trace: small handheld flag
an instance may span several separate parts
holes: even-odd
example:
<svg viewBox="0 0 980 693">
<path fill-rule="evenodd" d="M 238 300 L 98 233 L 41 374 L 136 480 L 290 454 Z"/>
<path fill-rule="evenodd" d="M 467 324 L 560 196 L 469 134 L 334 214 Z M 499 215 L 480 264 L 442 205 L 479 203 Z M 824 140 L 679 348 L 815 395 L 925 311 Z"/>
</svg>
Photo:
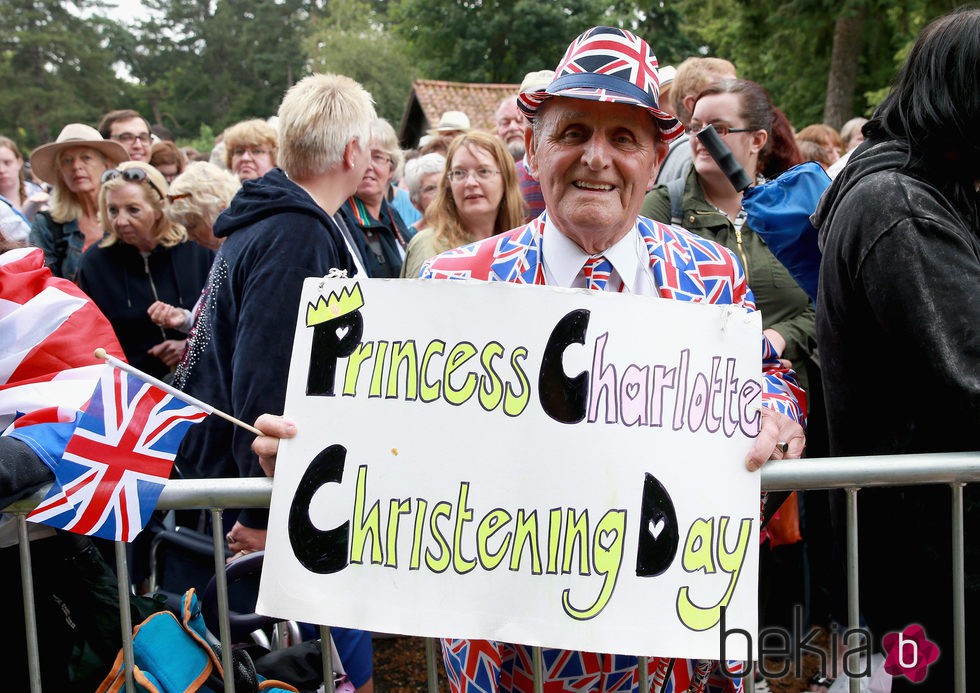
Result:
<svg viewBox="0 0 980 693">
<path fill-rule="evenodd" d="M 125 370 L 106 365 L 87 407 L 78 419 L 60 462 L 54 469 L 56 479 L 48 495 L 26 519 L 79 533 L 115 540 L 132 541 L 147 523 L 168 478 L 180 443 L 190 426 L 203 420 L 209 412 L 194 404 L 189 404 Z"/>
</svg>

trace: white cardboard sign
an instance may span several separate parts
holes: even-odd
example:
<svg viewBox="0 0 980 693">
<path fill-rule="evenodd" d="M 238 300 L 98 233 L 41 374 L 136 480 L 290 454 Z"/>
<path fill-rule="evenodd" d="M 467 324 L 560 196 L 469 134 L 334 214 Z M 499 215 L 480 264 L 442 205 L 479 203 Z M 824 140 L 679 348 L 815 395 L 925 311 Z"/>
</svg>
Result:
<svg viewBox="0 0 980 693">
<path fill-rule="evenodd" d="M 465 637 L 625 654 L 719 659 L 724 629 L 756 633 L 760 475 L 747 472 L 742 461 L 758 430 L 761 398 L 760 317 L 736 307 L 688 304 L 651 297 L 484 282 L 312 278 L 304 286 L 290 369 L 285 414 L 298 423 L 299 435 L 281 444 L 271 505 L 268 539 L 257 609 L 260 613 L 308 622 L 419 636 Z M 727 641 L 726 659 L 747 659 L 745 637 Z"/>
</svg>

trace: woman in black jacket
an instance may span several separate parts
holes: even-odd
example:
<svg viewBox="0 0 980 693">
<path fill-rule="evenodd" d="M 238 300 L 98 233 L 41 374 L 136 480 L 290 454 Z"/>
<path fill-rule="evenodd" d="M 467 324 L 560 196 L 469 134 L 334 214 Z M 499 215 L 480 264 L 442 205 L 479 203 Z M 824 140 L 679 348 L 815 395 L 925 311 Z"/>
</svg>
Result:
<svg viewBox="0 0 980 693">
<path fill-rule="evenodd" d="M 148 307 L 157 300 L 190 310 L 196 302 L 207 279 L 214 255 L 212 251 L 188 240 L 184 227 L 172 223 L 163 211 L 168 188 L 165 178 L 154 167 L 142 162 L 128 161 L 104 173 L 99 195 L 100 218 L 107 231 L 106 238 L 83 254 L 78 273 L 78 285 L 92 298 L 112 324 L 129 364 L 157 378 L 167 378 L 180 359 L 186 342 L 184 334 L 155 325 L 147 314 Z"/>
</svg>

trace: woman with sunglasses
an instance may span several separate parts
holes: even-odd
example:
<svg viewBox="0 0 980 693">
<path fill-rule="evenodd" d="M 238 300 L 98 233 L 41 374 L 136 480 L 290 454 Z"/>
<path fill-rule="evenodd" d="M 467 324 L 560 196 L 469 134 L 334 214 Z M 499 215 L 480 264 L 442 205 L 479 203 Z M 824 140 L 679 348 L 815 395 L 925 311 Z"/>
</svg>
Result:
<svg viewBox="0 0 980 693">
<path fill-rule="evenodd" d="M 83 255 L 78 272 L 78 284 L 95 302 L 112 324 L 129 364 L 155 377 L 166 379 L 178 362 L 184 350 L 186 335 L 154 324 L 147 314 L 148 307 L 157 300 L 189 310 L 194 306 L 206 281 L 214 256 L 213 251 L 189 240 L 183 227 L 170 221 L 164 210 L 168 188 L 166 180 L 158 170 L 144 162 L 128 161 L 104 172 L 99 193 L 99 214 L 107 233 L 105 238 Z"/>
<path fill-rule="evenodd" d="M 90 246 L 103 238 L 103 227 L 98 218 L 98 194 L 102 172 L 129 158 L 126 150 L 117 142 L 103 139 L 96 129 L 82 123 L 70 123 L 63 128 L 56 141 L 38 147 L 31 154 L 30 159 L 33 173 L 52 187 L 47 210 L 39 211 L 33 219 L 29 243 L 44 250 L 45 262 L 55 276 L 75 281 L 81 255 Z"/>
<path fill-rule="evenodd" d="M 517 227 L 524 223 L 526 208 L 520 189 L 513 157 L 495 134 L 474 130 L 455 137 L 447 153 L 447 169 L 441 179 L 435 198 L 426 210 L 419 231 L 409 244 L 401 277 L 416 278 L 425 261 L 445 251 L 468 244 Z"/>
</svg>

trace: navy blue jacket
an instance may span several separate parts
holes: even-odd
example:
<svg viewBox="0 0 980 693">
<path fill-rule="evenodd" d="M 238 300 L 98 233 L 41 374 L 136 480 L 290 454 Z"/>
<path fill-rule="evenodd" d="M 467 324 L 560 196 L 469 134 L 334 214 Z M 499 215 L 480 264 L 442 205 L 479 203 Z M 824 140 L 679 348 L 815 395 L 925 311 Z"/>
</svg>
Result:
<svg viewBox="0 0 980 693">
<path fill-rule="evenodd" d="M 161 360 L 146 353 L 150 348 L 168 339 L 183 340 L 186 336 L 177 330 L 165 330 L 152 322 L 146 311 L 156 299 L 188 310 L 192 309 L 200 296 L 214 258 L 214 252 L 189 240 L 171 247 L 157 246 L 144 258 L 135 246 L 119 241 L 107 247 L 92 245 L 82 256 L 76 279 L 78 286 L 90 296 L 112 325 L 129 364 L 157 378 L 166 377 L 171 371 Z"/>
<path fill-rule="evenodd" d="M 288 179 L 280 169 L 274 169 L 258 180 L 245 182 L 227 210 L 215 222 L 215 235 L 224 237 L 205 289 L 205 299 L 192 328 L 187 349 L 175 377 L 175 384 L 186 392 L 250 424 L 262 413 L 282 413 L 297 313 L 304 279 L 326 275 L 334 267 L 354 275 L 355 267 L 337 225 L 306 191 Z M 254 435 L 215 415 L 189 430 L 176 457 L 178 472 L 186 478 L 264 477 L 251 446 Z M 237 519 L 252 528 L 266 528 L 267 510 L 247 509 Z"/>
</svg>

